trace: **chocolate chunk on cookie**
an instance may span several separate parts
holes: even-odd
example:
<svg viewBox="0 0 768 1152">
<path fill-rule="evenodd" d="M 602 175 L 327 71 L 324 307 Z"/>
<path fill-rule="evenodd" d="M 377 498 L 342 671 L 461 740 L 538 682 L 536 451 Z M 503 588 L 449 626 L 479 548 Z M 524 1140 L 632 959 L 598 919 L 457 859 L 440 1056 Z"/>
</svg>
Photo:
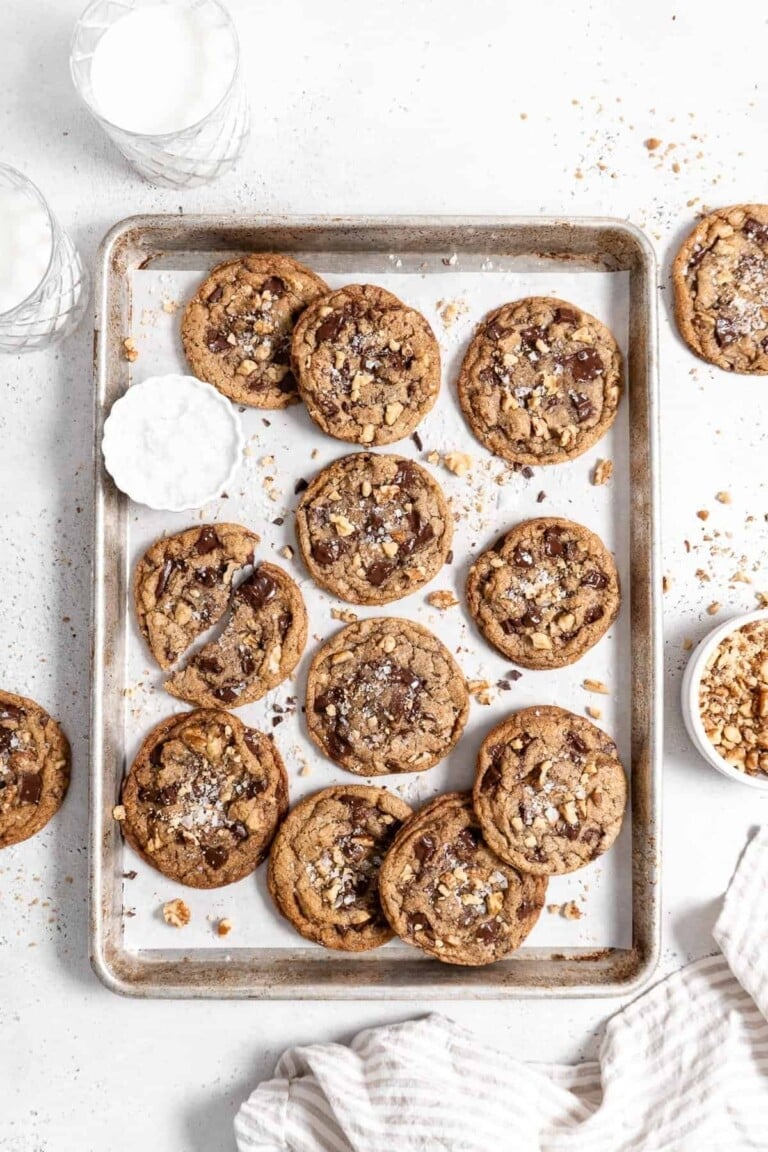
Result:
<svg viewBox="0 0 768 1152">
<path fill-rule="evenodd" d="M 397 935 L 443 962 L 471 966 L 493 963 L 521 945 L 535 924 L 544 903 L 547 880 L 519 872 L 500 859 L 483 840 L 469 793 L 450 793 L 436 798 L 406 823 L 387 854 L 380 872 L 380 897 L 385 914 Z"/>
<path fill-rule="evenodd" d="M 224 711 L 213 709 L 178 714 L 160 722 L 146 738 L 122 786 L 122 803 L 125 813 L 121 828 L 127 842 L 153 866 L 172 879 L 194 888 L 214 888 L 237 881 L 252 872 L 266 855 L 275 831 L 288 809 L 288 781 L 283 762 L 271 739 Z"/>
<path fill-rule="evenodd" d="M 295 326 L 292 344 L 292 363 L 302 397 L 313 420 L 328 434 L 342 440 L 365 444 L 389 444 L 410 434 L 435 402 L 440 384 L 440 348 L 426 319 L 389 292 L 373 285 L 352 285 L 336 291 L 309 306 Z"/>
<path fill-rule="evenodd" d="M 487 842 L 501 858 L 520 870 L 540 877 L 575 871 L 608 850 L 619 834 L 627 801 L 627 782 L 614 742 L 590 721 L 559 707 L 539 706 L 522 710 L 497 725 L 480 746 L 473 802 Z"/>
<path fill-rule="evenodd" d="M 165 687 L 170 694 L 203 707 L 239 707 L 257 700 L 288 677 L 297 665 L 305 646 L 307 634 L 307 615 L 302 595 L 297 585 L 286 572 L 273 564 L 261 563 L 234 591 L 230 616 L 220 637 L 211 641 L 190 657 L 183 670 L 177 671 L 166 680 Z"/>
<path fill-rule="evenodd" d="M 59 725 L 35 701 L 0 690 L 0 849 L 18 843 L 40 831 L 60 808 L 69 784 L 71 761 L 69 744 Z"/>
<path fill-rule="evenodd" d="M 432 767 L 448 753 L 460 737 L 468 716 L 468 693 L 463 674 L 445 646 L 423 626 L 399 618 L 375 618 L 355 623 L 338 632 L 321 648 L 312 661 L 307 684 L 306 713 L 309 734 L 322 750 L 341 766 L 361 776 L 422 771 Z"/>
<path fill-rule="evenodd" d="M 297 536 L 304 560 L 315 581 L 341 598 L 356 604 L 383 604 L 412 593 L 435 576 L 446 560 L 453 537 L 453 521 L 448 504 L 440 486 L 421 465 L 398 456 L 361 452 L 335 461 L 316 476 L 303 494 L 296 513 Z"/>
<path fill-rule="evenodd" d="M 622 390 L 622 357 L 613 334 L 599 320 L 570 303 L 554 298 L 530 297 L 505 305 L 488 315 L 477 330 L 464 359 L 457 387 L 463 412 L 478 439 L 495 454 L 511 462 L 530 465 L 557 464 L 579 456 L 599 440 L 615 420 Z"/>
<path fill-rule="evenodd" d="M 161 669 L 170 667 L 201 634 L 221 619 L 228 606 L 234 577 L 242 568 L 252 563 L 255 546 L 259 543 L 260 536 L 236 524 L 219 523 L 199 526 L 173 536 L 162 538 L 150 547 L 137 565 L 134 577 L 133 594 L 138 625 Z"/>
<path fill-rule="evenodd" d="M 673 265 L 676 319 L 682 337 L 695 354 L 725 370 L 747 374 L 768 374 L 768 205 L 750 204 L 722 208 L 703 217 L 682 245 Z"/>
<path fill-rule="evenodd" d="M 235 402 L 263 409 L 279 409 L 300 400 L 290 362 L 291 339 L 295 322 L 306 306 L 329 291 L 325 282 L 312 271 L 289 257 L 275 254 L 254 254 L 216 266 L 186 308 L 180 329 L 186 357 L 195 375 L 211 384 Z"/>
<path fill-rule="evenodd" d="M 470 612 L 486 639 L 513 662 L 532 669 L 559 668 L 574 662 L 599 641 L 616 618 L 620 605 L 620 587 L 615 562 L 601 540 L 585 527 L 561 518 L 543 518 L 525 521 L 512 529 L 473 563 L 467 582 L 467 599 Z"/>
<path fill-rule="evenodd" d="M 408 805 L 395 795 L 382 788 L 354 785 L 329 787 L 301 801 L 284 820 L 271 849 L 268 874 L 269 890 L 278 909 L 305 938 L 331 949 L 359 952 L 378 947 L 393 937 L 379 902 L 379 871 L 384 854 L 412 812 Z"/>
</svg>

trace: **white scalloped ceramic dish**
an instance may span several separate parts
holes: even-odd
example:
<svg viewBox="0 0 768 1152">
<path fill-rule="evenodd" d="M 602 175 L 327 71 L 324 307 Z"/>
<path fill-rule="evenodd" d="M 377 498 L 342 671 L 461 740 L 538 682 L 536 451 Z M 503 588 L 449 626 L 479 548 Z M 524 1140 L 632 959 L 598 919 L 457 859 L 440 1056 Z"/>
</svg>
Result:
<svg viewBox="0 0 768 1152">
<path fill-rule="evenodd" d="M 157 510 L 176 512 L 197 508 L 218 497 L 231 482 L 242 458 L 244 443 L 239 416 L 229 401 L 212 386 L 191 376 L 169 374 L 149 378 L 132 386 L 113 405 L 104 425 L 102 448 L 105 466 L 118 488 L 136 502 Z"/>
<path fill-rule="evenodd" d="M 729 764 L 717 751 L 706 735 L 701 717 L 699 705 L 699 692 L 700 682 L 708 660 L 713 652 L 726 637 L 753 621 L 768 619 L 768 609 L 761 609 L 734 618 L 718 626 L 703 639 L 692 653 L 683 676 L 681 698 L 683 716 L 686 728 L 693 743 L 704 759 L 727 778 L 762 792 L 768 792 L 768 776 L 750 776 Z"/>
</svg>

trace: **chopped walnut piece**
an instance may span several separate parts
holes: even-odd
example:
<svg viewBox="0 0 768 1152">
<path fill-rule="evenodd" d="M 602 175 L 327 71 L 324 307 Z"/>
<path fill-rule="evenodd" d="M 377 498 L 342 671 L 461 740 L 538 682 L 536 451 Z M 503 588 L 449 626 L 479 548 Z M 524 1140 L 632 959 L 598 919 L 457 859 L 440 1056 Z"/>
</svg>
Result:
<svg viewBox="0 0 768 1152">
<path fill-rule="evenodd" d="M 768 619 L 751 622 L 727 635 L 709 657 L 699 684 L 698 703 L 705 734 L 715 749 L 730 765 L 747 774 L 755 776 L 768 775 Z"/>
<path fill-rule="evenodd" d="M 191 919 L 191 913 L 189 907 L 181 898 L 177 898 L 165 903 L 162 909 L 163 917 L 166 923 L 176 928 L 181 928 L 187 925 Z"/>
<path fill-rule="evenodd" d="M 491 684 L 486 680 L 470 680 L 467 684 L 467 688 L 470 694 L 482 705 L 490 705 L 492 701 Z"/>
<path fill-rule="evenodd" d="M 662 140 L 658 138 L 654 137 L 650 137 L 644 141 L 644 145 L 649 152 L 657 150 L 662 144 Z"/>
<path fill-rule="evenodd" d="M 586 678 L 583 682 L 582 687 L 587 691 L 607 695 L 611 692 L 606 684 L 599 680 Z"/>
<path fill-rule="evenodd" d="M 662 579 L 662 591 L 666 594 L 670 590 L 671 584 L 671 578 L 665 574 Z"/>
<path fill-rule="evenodd" d="M 729 504 L 733 501 L 730 493 L 726 491 L 721 491 L 715 494 L 715 498 L 719 503 L 724 504 Z"/>
<path fill-rule="evenodd" d="M 580 920 L 584 914 L 575 901 L 570 901 L 562 905 L 561 912 L 564 918 L 571 920 Z"/>
<path fill-rule="evenodd" d="M 721 603 L 714 601 L 707 606 L 706 610 L 707 614 L 711 615 L 715 615 L 719 612 L 721 608 Z"/>
<path fill-rule="evenodd" d="M 333 608 L 331 611 L 332 618 L 347 623 L 352 623 L 358 621 L 358 615 L 353 611 L 346 609 Z"/>
<path fill-rule="evenodd" d="M 291 560 L 294 556 L 294 550 L 290 545 L 286 545 L 280 549 L 280 555 L 286 559 Z"/>
<path fill-rule="evenodd" d="M 443 461 L 446 468 L 455 475 L 461 477 L 467 474 L 471 468 L 472 464 L 472 459 L 468 454 L 457 451 L 452 451 L 445 454 Z"/>
<path fill-rule="evenodd" d="M 613 461 L 606 459 L 601 459 L 596 462 L 592 475 L 592 484 L 596 486 L 604 485 L 611 479 L 613 472 Z"/>
<path fill-rule="evenodd" d="M 710 514 L 708 510 L 702 509 L 696 512 L 697 517 L 701 520 L 704 521 L 708 520 Z"/>
<path fill-rule="evenodd" d="M 129 337 L 124 339 L 123 344 L 124 358 L 130 362 L 135 362 L 139 356 L 139 351 L 133 338 Z"/>
<path fill-rule="evenodd" d="M 232 923 L 228 918 L 219 919 L 216 929 L 218 936 L 223 937 L 228 935 L 232 929 Z"/>
<path fill-rule="evenodd" d="M 597 720 L 601 719 L 602 715 L 602 711 L 598 708 L 590 705 L 585 708 L 586 714 L 592 719 Z"/>
<path fill-rule="evenodd" d="M 112 813 L 113 817 L 116 821 L 121 822 L 126 819 L 126 811 L 124 805 L 117 805 L 113 807 Z"/>
<path fill-rule="evenodd" d="M 451 591 L 447 590 L 438 590 L 430 593 L 427 597 L 427 602 L 432 606 L 442 611 L 450 608 L 459 604 L 459 601 Z"/>
</svg>

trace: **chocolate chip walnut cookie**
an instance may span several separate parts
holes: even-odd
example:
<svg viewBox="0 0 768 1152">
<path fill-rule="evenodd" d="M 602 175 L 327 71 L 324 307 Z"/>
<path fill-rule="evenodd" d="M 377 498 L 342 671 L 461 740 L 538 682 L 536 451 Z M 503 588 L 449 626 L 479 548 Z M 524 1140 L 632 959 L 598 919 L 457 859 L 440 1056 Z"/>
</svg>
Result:
<svg viewBox="0 0 768 1152">
<path fill-rule="evenodd" d="M 186 308 L 180 329 L 186 357 L 195 374 L 212 385 L 235 402 L 264 409 L 280 409 L 299 400 L 296 381 L 290 366 L 291 337 L 296 319 L 307 306 L 329 290 L 325 282 L 312 271 L 287 256 L 271 254 L 254 254 L 216 266 Z"/>
<path fill-rule="evenodd" d="M 179 714 L 160 722 L 146 738 L 123 784 L 121 826 L 126 840 L 148 862 L 171 879 L 195 888 L 212 888 L 231 883 L 251 873 L 264 858 L 278 825 L 288 809 L 288 782 L 283 762 L 271 739 L 226 712 L 212 709 Z"/>
<path fill-rule="evenodd" d="M 559 668 L 575 662 L 602 637 L 618 615 L 620 604 L 619 578 L 613 558 L 597 536 L 582 526 L 561 518 L 541 518 L 523 522 L 509 531 L 490 549 L 479 556 L 471 568 L 466 586 L 469 610 L 486 639 L 511 660 L 531 669 Z"/>
<path fill-rule="evenodd" d="M 362 452 L 339 459 L 315 476 L 301 498 L 296 514 L 297 538 L 306 564 L 316 582 L 347 601 L 360 604 L 382 604 L 412 593 L 435 576 L 444 563 L 451 546 L 453 531 L 452 515 L 442 490 L 423 466 L 398 456 Z"/>
<path fill-rule="evenodd" d="M 0 690 L 0 849 L 25 840 L 40 831 L 60 808 L 67 791 L 70 775 L 70 748 L 66 737 L 57 723 L 35 701 Z"/>
<path fill-rule="evenodd" d="M 427 629 L 406 619 L 376 618 L 351 624 L 332 637 L 315 656 L 309 671 L 306 702 L 307 725 L 312 738 L 329 757 L 353 773 L 369 775 L 423 771 L 433 766 L 449 752 L 461 735 L 468 716 L 468 692 L 462 672 L 444 645 Z"/>
<path fill-rule="evenodd" d="M 484 740 L 479 753 L 474 795 L 475 809 L 487 842 L 503 860 L 524 872 L 542 877 L 574 871 L 606 852 L 619 834 L 627 801 L 627 781 L 613 740 L 585 718 L 551 705 L 524 709 L 500 723 Z"/>
<path fill-rule="evenodd" d="M 681 335 L 695 354 L 725 370 L 749 374 L 768 374 L 768 205 L 750 204 L 723 208 L 709 214 L 699 222 L 682 245 L 673 265 L 676 318 Z"/>
<path fill-rule="evenodd" d="M 244 567 L 252 563 L 255 546 L 259 543 L 260 536 L 236 524 L 218 523 L 193 528 L 178 534 L 160 539 L 148 549 L 136 567 L 133 589 L 136 614 L 140 630 L 161 668 L 169 668 L 201 634 L 221 619 L 228 606 L 234 577 Z"/>
<path fill-rule="evenodd" d="M 530 297 L 505 305 L 489 314 L 477 330 L 464 359 L 458 383 L 459 400 L 464 413 L 476 436 L 491 452 L 514 463 L 533 465 L 556 464 L 577 457 L 597 442 L 614 422 L 622 391 L 622 357 L 612 332 L 597 319 L 570 303 L 554 298 Z"/>
<path fill-rule="evenodd" d="M 184 668 L 171 675 L 165 682 L 165 688 L 170 694 L 203 707 L 239 707 L 257 700 L 288 677 L 297 665 L 305 646 L 307 634 L 307 615 L 301 591 L 288 574 L 274 564 L 260 563 L 248 577 L 237 586 L 232 598 L 230 615 L 222 634 L 190 657 Z"/>
<path fill-rule="evenodd" d="M 389 444 L 410 434 L 435 402 L 440 384 L 440 349 L 426 318 L 384 289 L 368 284 L 347 286 L 311 304 L 296 324 L 292 344 L 292 363 L 302 397 L 313 420 L 328 434 L 343 440 L 366 444 Z"/>
<path fill-rule="evenodd" d="M 469 793 L 448 793 L 427 804 L 401 830 L 385 858 L 380 873 L 380 896 L 385 915 L 399 937 L 446 963 L 477 966 L 494 962 L 521 945 L 535 924 L 545 901 L 546 879 L 520 873 L 500 859 L 483 840 Z"/>
<path fill-rule="evenodd" d="M 380 864 L 394 837 L 413 812 L 405 802 L 385 789 L 357 785 L 330 787 L 307 798 L 293 808 L 279 830 L 271 849 L 268 876 L 269 889 L 278 909 L 303 937 L 329 948 L 357 952 L 380 946 L 394 936 L 380 906 L 378 890 Z"/>
</svg>

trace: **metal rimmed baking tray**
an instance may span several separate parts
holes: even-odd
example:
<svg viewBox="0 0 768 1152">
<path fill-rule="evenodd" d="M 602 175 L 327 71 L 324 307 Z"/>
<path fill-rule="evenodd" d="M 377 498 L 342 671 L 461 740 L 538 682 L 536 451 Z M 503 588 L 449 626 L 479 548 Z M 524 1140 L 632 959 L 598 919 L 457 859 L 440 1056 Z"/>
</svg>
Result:
<svg viewBox="0 0 768 1152">
<path fill-rule="evenodd" d="M 93 968 L 115 992 L 148 997 L 382 998 L 433 999 L 619 995 L 636 990 L 651 974 L 658 958 L 660 925 L 659 889 L 661 709 L 655 260 L 644 234 L 621 220 L 598 219 L 410 217 L 388 218 L 177 216 L 132 217 L 113 228 L 101 246 L 98 264 L 95 337 L 95 517 L 91 803 L 91 941 Z M 238 888 L 241 913 L 225 946 L 204 923 L 207 904 L 195 910 L 196 932 L 168 930 L 156 913 L 167 888 L 151 888 L 154 906 L 142 921 L 143 904 L 123 876 L 132 867 L 112 813 L 126 768 L 143 731 L 179 706 L 153 684 L 143 713 L 132 688 L 140 659 L 128 603 L 131 566 L 150 537 L 187 526 L 171 516 L 150 520 L 115 489 L 102 464 L 100 446 L 104 417 L 138 371 L 169 370 L 179 356 L 177 295 L 215 263 L 250 250 L 294 254 L 334 283 L 367 280 L 382 283 L 431 313 L 446 359 L 439 413 L 424 423 L 424 447 L 450 448 L 439 436 L 466 436 L 477 461 L 474 484 L 506 484 L 494 461 L 455 420 L 455 367 L 464 337 L 440 328 L 437 317 L 467 313 L 515 298 L 533 280 L 543 295 L 569 296 L 578 304 L 598 297 L 612 314 L 612 285 L 623 301 L 611 323 L 620 323 L 628 370 L 624 414 L 597 453 L 615 457 L 614 481 L 603 490 L 590 489 L 586 470 L 593 456 L 567 465 L 538 469 L 532 482 L 510 477 L 508 504 L 494 494 L 490 516 L 477 516 L 468 501 L 458 514 L 467 549 L 483 546 L 489 535 L 534 512 L 580 518 L 600 530 L 600 516 L 616 532 L 625 603 L 614 635 L 595 647 L 597 664 L 570 669 L 567 679 L 534 672 L 520 680 L 522 696 L 502 695 L 459 744 L 464 750 L 435 787 L 468 786 L 479 736 L 506 711 L 538 701 L 585 707 L 581 678 L 609 666 L 617 675 L 604 726 L 617 738 L 631 776 L 631 816 L 622 835 L 625 844 L 607 855 L 613 874 L 583 872 L 584 928 L 562 928 L 562 940 L 545 924 L 518 953 L 489 968 L 471 969 L 441 964 L 398 942 L 359 957 L 324 951 L 279 928 L 254 888 Z M 275 467 L 303 477 L 325 462 L 300 459 L 300 443 L 313 434 L 300 408 L 287 408 L 288 415 L 246 412 L 259 453 L 288 445 Z M 213 519 L 245 518 L 261 478 L 249 473 L 240 496 L 205 511 Z M 466 622 L 461 625 L 469 676 L 498 660 Z M 324 785 L 321 765 L 307 781 L 296 770 L 281 727 L 275 735 L 292 772 L 292 795 Z M 607 946 L 587 930 L 608 909 L 623 925 Z M 350 449 L 326 437 L 312 455 L 330 459 Z M 324 605 L 322 621 L 310 610 L 311 632 L 327 634 L 336 627 Z M 124 339 L 140 333 L 138 363 L 129 366 L 124 354 Z M 424 619 L 421 603 L 388 612 Z M 457 478 L 442 472 L 440 478 L 460 502 Z M 155 314 L 146 303 L 176 291 Z M 437 632 L 450 626 L 432 616 L 425 621 Z M 258 523 L 246 520 L 261 532 L 266 510 L 261 502 Z M 411 441 L 391 449 L 415 456 Z M 294 719 L 297 741 L 302 740 L 300 711 Z M 226 894 L 214 908 L 227 913 Z"/>
</svg>

